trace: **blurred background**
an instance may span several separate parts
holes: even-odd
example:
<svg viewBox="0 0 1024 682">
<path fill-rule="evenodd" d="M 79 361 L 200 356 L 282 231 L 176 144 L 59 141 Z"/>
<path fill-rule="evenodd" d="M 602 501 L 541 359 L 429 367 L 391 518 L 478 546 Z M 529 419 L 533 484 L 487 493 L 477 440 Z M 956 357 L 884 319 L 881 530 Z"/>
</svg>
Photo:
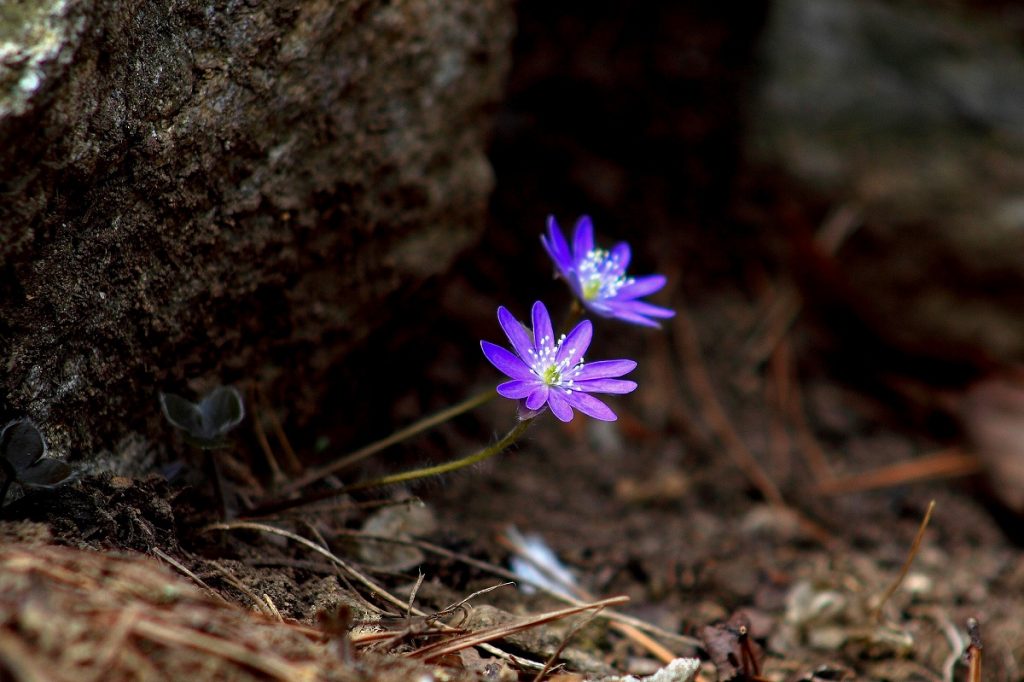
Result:
<svg viewBox="0 0 1024 682">
<path fill-rule="evenodd" d="M 487 230 L 479 245 L 460 260 L 452 277 L 418 292 L 425 310 L 443 302 L 438 318 L 461 336 L 460 347 L 471 353 L 473 339 L 496 334 L 492 311 L 500 302 L 523 314 L 534 299 L 566 300 L 537 241 L 550 213 L 568 230 L 580 214 L 590 214 L 604 243 L 629 240 L 635 251 L 634 270 L 670 273 L 670 289 L 657 297 L 658 302 L 702 308 L 726 292 L 764 310 L 795 305 L 806 323 L 799 341 L 814 348 L 798 355 L 802 372 L 827 370 L 894 403 L 902 418 L 945 432 L 959 428 L 934 415 L 943 405 L 931 393 L 956 390 L 1013 365 L 1024 355 L 1024 133 L 1024 12 L 1014 3 L 811 1 L 745 2 L 742 11 L 708 3 L 521 3 L 506 96 L 499 108 L 489 154 L 497 178 Z M 380 335 L 400 347 L 430 331 L 437 319 L 397 321 Z M 431 358 L 416 356 L 421 343 L 402 356 L 414 366 L 430 366 Z M 710 320 L 727 331 L 728 319 Z M 458 358 L 463 369 L 476 358 Z"/>
</svg>

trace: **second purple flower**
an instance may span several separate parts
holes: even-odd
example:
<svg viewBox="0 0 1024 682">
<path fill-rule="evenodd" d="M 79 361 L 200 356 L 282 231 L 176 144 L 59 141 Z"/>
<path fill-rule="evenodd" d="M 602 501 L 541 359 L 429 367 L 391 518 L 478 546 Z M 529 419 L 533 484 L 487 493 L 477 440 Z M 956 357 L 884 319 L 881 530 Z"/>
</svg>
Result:
<svg viewBox="0 0 1024 682">
<path fill-rule="evenodd" d="M 567 422 L 573 418 L 573 409 L 600 420 L 613 421 L 617 417 L 608 406 L 590 394 L 595 393 L 622 394 L 632 392 L 638 386 L 635 382 L 616 378 L 633 371 L 637 362 L 625 359 L 585 363 L 583 357 L 592 340 L 592 324 L 584 319 L 568 334 L 555 339 L 550 317 L 543 303 L 537 301 L 532 308 L 533 331 L 520 322 L 504 307 L 498 307 L 498 320 L 515 352 L 486 341 L 481 341 L 482 352 L 492 364 L 511 379 L 497 386 L 497 392 L 504 397 L 521 401 L 528 412 L 535 413 L 547 406 L 560 421 Z"/>
<path fill-rule="evenodd" d="M 638 299 L 654 293 L 665 287 L 666 277 L 657 274 L 635 278 L 627 275 L 631 252 L 627 243 L 621 242 L 608 251 L 595 246 L 592 221 L 588 216 L 582 216 L 577 222 L 571 247 L 566 240 L 553 216 L 548 217 L 548 234 L 541 237 L 542 243 L 560 274 L 586 309 L 597 315 L 643 326 L 659 327 L 657 320 L 674 317 L 674 311 Z"/>
</svg>

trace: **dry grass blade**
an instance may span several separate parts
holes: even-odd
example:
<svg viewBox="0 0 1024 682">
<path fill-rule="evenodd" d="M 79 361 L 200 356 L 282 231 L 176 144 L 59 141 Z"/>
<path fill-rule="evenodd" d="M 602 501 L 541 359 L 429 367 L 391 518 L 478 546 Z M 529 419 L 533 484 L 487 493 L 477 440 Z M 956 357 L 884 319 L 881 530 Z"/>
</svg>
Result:
<svg viewBox="0 0 1024 682">
<path fill-rule="evenodd" d="M 23 682 L 62 682 L 68 678 L 59 674 L 54 668 L 42 668 L 43 662 L 34 657 L 31 651 L 17 636 L 0 631 L 0 665 L 4 673 L 10 673 L 13 679 Z"/>
<path fill-rule="evenodd" d="M 207 525 L 202 531 L 221 530 L 227 531 L 234 530 L 250 530 L 272 534 L 287 538 L 321 555 L 337 565 L 358 582 L 385 601 L 398 608 L 400 613 L 406 611 L 407 603 L 394 596 L 343 560 L 331 552 L 303 537 L 289 531 L 268 525 L 250 522 L 234 522 Z"/>
<path fill-rule="evenodd" d="M 565 595 L 570 595 L 576 599 L 593 602 L 596 598 L 578 585 L 562 581 L 558 576 L 552 575 L 548 567 L 540 564 L 533 555 L 507 534 L 498 536 L 498 542 L 512 551 L 546 577 L 553 583 L 562 587 Z M 629 624 L 612 622 L 611 627 L 625 636 L 652 654 L 663 663 L 668 663 L 677 658 L 675 654 Z M 557 594 L 558 590 L 547 590 Z"/>
<path fill-rule="evenodd" d="M 425 578 L 425 574 L 419 573 L 417 580 L 413 588 L 411 589 L 406 611 L 407 618 L 411 616 L 416 596 Z"/>
<path fill-rule="evenodd" d="M 534 678 L 533 682 L 542 682 L 543 678 L 548 674 L 554 665 L 555 661 L 559 658 L 572 638 L 584 627 L 595 619 L 600 612 L 600 608 L 598 611 L 586 617 L 581 619 L 575 624 L 571 628 L 562 639 L 559 645 L 546 662 L 544 667 Z"/>
<path fill-rule="evenodd" d="M 268 419 L 276 437 L 282 448 L 289 471 L 292 475 L 299 475 L 303 470 L 303 464 L 292 447 L 284 431 L 282 424 L 267 395 L 262 385 L 257 385 L 256 390 L 265 415 Z"/>
<path fill-rule="evenodd" d="M 786 506 L 783 496 L 773 481 L 765 472 L 739 436 L 718 399 L 704 363 L 695 326 L 683 306 L 678 306 L 676 313 L 674 329 L 679 347 L 679 352 L 689 384 L 697 398 L 705 421 L 738 467 L 769 502 L 778 506 Z"/>
<path fill-rule="evenodd" d="M 500 566 L 421 540 L 399 538 L 383 535 L 378 535 L 350 529 L 334 529 L 333 534 L 358 538 L 371 541 L 412 546 L 433 554 L 456 561 L 517 583 L 528 584 L 551 597 L 573 606 L 582 606 L 586 601 L 552 590 L 546 585 L 518 575 Z M 630 626 L 637 630 L 683 646 L 698 648 L 703 644 L 695 638 L 671 632 L 647 622 L 610 609 L 603 609 L 596 617 L 612 622 Z"/>
<path fill-rule="evenodd" d="M 142 614 L 142 607 L 138 605 L 131 605 L 118 616 L 97 656 L 95 661 L 96 673 L 92 679 L 97 682 L 101 682 L 104 678 L 108 676 L 110 667 L 118 655 L 123 649 L 132 629 Z"/>
<path fill-rule="evenodd" d="M 14 617 L 0 631 L 0 679 L 48 682 L 114 680 L 172 680 L 187 679 L 312 681 L 322 679 L 348 679 L 344 663 L 323 644 L 323 632 L 308 627 L 282 623 L 215 600 L 153 559 L 140 556 L 112 556 L 103 553 L 48 546 L 14 546 L 0 547 L 0 610 Z"/>
<path fill-rule="evenodd" d="M 262 424 L 262 401 L 256 404 L 260 411 L 255 410 L 252 418 L 253 430 L 265 458 L 271 470 L 271 478 L 274 488 L 277 488 L 285 479 L 284 473 L 280 467 L 271 447 Z"/>
<path fill-rule="evenodd" d="M 873 612 L 873 619 L 880 622 L 882 609 L 884 605 L 901 584 L 908 572 L 918 552 L 926 530 L 931 518 L 936 502 L 931 500 L 924 517 L 920 525 L 907 557 L 902 566 L 899 574 L 896 579 L 887 590 Z"/>
<path fill-rule="evenodd" d="M 152 550 L 155 555 L 192 580 L 214 597 L 223 603 L 228 604 L 231 603 L 217 591 L 210 586 L 197 575 L 181 563 L 155 546 Z"/>
<path fill-rule="evenodd" d="M 202 531 L 223 530 L 250 530 L 278 535 L 289 539 L 325 557 L 348 573 L 358 582 L 382 599 L 404 612 L 408 605 L 377 584 L 329 551 L 302 537 L 289 531 L 264 524 L 250 522 L 215 523 L 205 527 Z M 523 668 L 537 670 L 543 667 L 540 663 L 509 654 L 501 650 L 483 643 L 482 648 L 494 655 L 513 662 Z M 419 616 L 427 616 L 426 612 L 413 608 L 412 613 Z M 443 629 L 454 630 L 448 626 L 439 624 Z"/>
<path fill-rule="evenodd" d="M 270 612 L 278 622 L 283 623 L 285 622 L 283 617 L 270 596 L 264 592 L 263 599 L 270 611 Z"/>
<path fill-rule="evenodd" d="M 690 387 L 696 397 L 705 420 L 732 460 L 769 503 L 793 512 L 804 531 L 826 547 L 835 544 L 832 535 L 819 525 L 788 505 L 778 488 L 759 463 L 739 435 L 718 398 L 703 359 L 696 328 L 682 304 L 676 310 L 675 329 L 679 352 Z"/>
<path fill-rule="evenodd" d="M 407 656 L 424 660 L 432 660 L 474 646 L 495 640 L 563 618 L 592 609 L 597 609 L 629 602 L 628 597 L 620 596 L 578 606 L 549 612 L 526 618 L 520 623 L 499 625 L 453 637 L 444 641 L 432 644 L 410 652 Z"/>
<path fill-rule="evenodd" d="M 157 643 L 170 644 L 188 647 L 224 658 L 246 666 L 279 680 L 292 681 L 315 680 L 317 675 L 316 667 L 306 664 L 294 664 L 270 654 L 254 652 L 239 644 L 219 637 L 210 636 L 195 630 L 140 619 L 132 625 L 131 632 Z"/>
<path fill-rule="evenodd" d="M 254 592 L 232 573 L 217 561 L 209 560 L 208 562 L 211 567 L 221 575 L 226 582 L 243 594 L 251 601 L 256 609 L 263 614 L 273 617 L 275 613 L 269 608 L 264 600 Z"/>
</svg>

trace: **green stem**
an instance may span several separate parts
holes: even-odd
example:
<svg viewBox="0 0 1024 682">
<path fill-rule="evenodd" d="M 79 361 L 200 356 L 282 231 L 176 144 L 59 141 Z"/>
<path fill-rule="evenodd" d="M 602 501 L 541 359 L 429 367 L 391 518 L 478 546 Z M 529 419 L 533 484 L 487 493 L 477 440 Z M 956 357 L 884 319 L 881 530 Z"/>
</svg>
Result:
<svg viewBox="0 0 1024 682">
<path fill-rule="evenodd" d="M 561 329 L 567 330 L 566 333 L 578 323 L 582 318 L 586 311 L 585 309 L 578 299 L 574 297 L 570 306 L 570 308 L 562 324 Z"/>
<path fill-rule="evenodd" d="M 2 507 L 6 501 L 6 498 L 10 487 L 13 481 L 13 479 L 10 475 L 5 472 L 5 478 L 1 488 L 0 489 L 0 507 Z"/>
<path fill-rule="evenodd" d="M 282 495 L 290 494 L 339 471 L 355 464 L 387 448 L 414 436 L 484 404 L 497 395 L 494 389 L 488 389 L 457 404 L 399 430 L 387 437 L 369 444 L 324 466 L 311 471 L 282 488 Z"/>
<path fill-rule="evenodd" d="M 215 457 L 214 453 L 209 449 L 204 449 L 203 452 L 205 469 L 207 477 L 211 479 L 213 487 L 214 494 L 217 501 L 219 514 L 222 520 L 228 520 L 228 511 L 222 476 L 220 470 L 219 464 Z"/>
<path fill-rule="evenodd" d="M 356 491 L 402 483 L 445 474 L 476 464 L 500 453 L 516 441 L 528 427 L 532 419 L 520 421 L 501 439 L 494 444 L 463 458 L 446 463 L 385 476 L 365 481 L 361 481 L 338 489 L 322 491 L 291 500 L 272 502 L 254 509 L 247 516 L 263 516 L 280 512 Z"/>
<path fill-rule="evenodd" d="M 446 463 L 385 476 L 367 481 L 362 481 L 342 488 L 339 492 L 345 493 L 370 488 L 381 487 L 441 475 L 474 465 L 502 452 L 509 446 L 526 430 L 531 420 L 520 421 L 501 439 L 492 445 L 468 456 Z"/>
</svg>

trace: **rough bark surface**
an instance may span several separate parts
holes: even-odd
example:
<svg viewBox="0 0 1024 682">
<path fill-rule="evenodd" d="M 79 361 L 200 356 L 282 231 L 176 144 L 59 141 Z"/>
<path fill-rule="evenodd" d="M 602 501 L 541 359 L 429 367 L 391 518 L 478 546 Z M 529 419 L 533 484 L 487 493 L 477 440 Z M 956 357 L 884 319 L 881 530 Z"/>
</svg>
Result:
<svg viewBox="0 0 1024 682">
<path fill-rule="evenodd" d="M 88 453 L 154 417 L 157 390 L 200 375 L 226 381 L 284 376 L 292 390 L 317 395 L 316 378 L 374 325 L 400 290 L 442 270 L 480 231 L 493 175 L 484 154 L 488 108 L 501 92 L 514 18 L 507 0 L 441 2 L 433 0 L 178 1 L 161 3 L 97 0 L 34 0 L 0 7 L 0 334 L 0 412 L 28 414 L 40 422 L 59 454 Z"/>
</svg>

